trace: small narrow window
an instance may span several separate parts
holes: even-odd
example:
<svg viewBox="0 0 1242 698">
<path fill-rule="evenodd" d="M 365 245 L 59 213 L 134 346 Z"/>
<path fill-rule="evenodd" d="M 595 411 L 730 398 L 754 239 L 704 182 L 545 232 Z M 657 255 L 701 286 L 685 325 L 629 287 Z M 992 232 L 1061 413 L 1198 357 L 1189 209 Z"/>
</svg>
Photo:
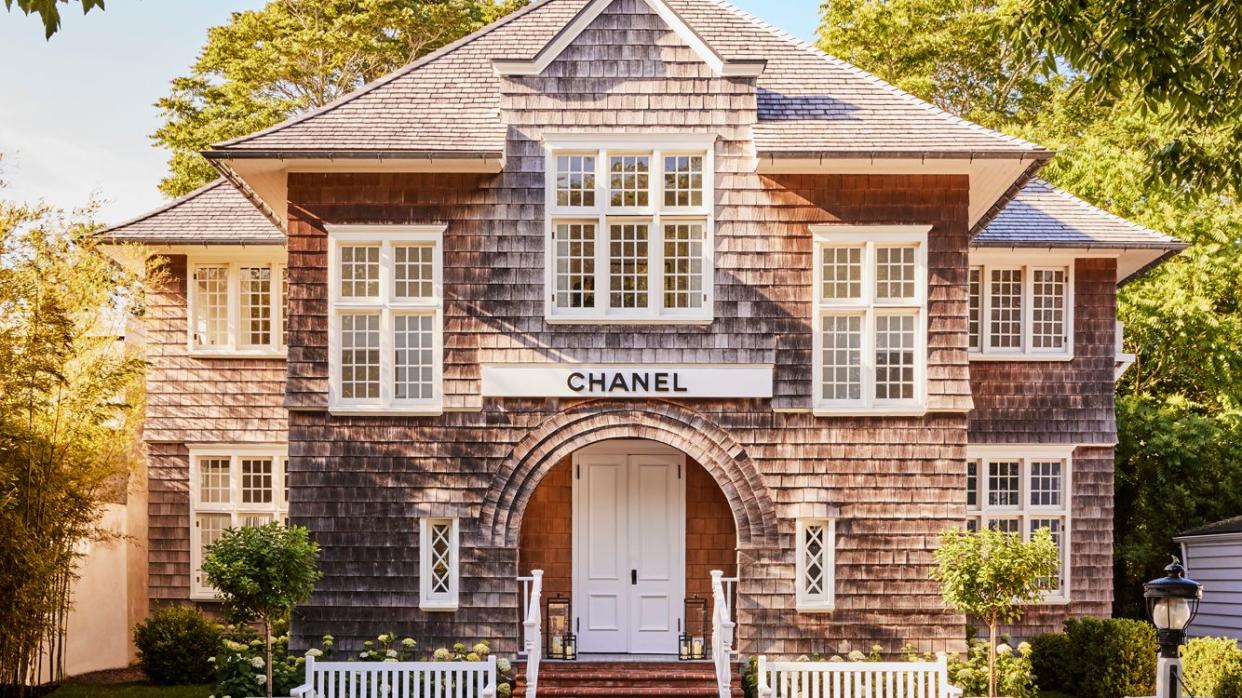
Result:
<svg viewBox="0 0 1242 698">
<path fill-rule="evenodd" d="M 595 306 L 596 226 L 591 223 L 561 223 L 556 226 L 555 239 L 555 261 L 556 305 L 560 308 L 591 308 Z"/>
<path fill-rule="evenodd" d="M 991 310 L 990 324 L 991 330 L 990 347 L 997 348 L 1021 350 L 1023 333 L 1022 322 L 1022 271 L 1018 269 L 998 269 L 991 272 L 989 297 Z"/>
<path fill-rule="evenodd" d="M 229 345 L 228 296 L 228 266 L 199 266 L 195 272 L 196 297 L 194 343 L 200 347 L 220 347 Z"/>
<path fill-rule="evenodd" d="M 244 267 L 240 268 L 242 331 L 242 344 L 246 346 L 255 346 L 270 345 L 272 336 L 272 305 L 271 301 L 272 283 L 272 269 L 268 267 Z"/>
<path fill-rule="evenodd" d="M 978 352 L 982 346 L 981 340 L 982 332 L 981 320 L 982 304 L 982 267 L 970 267 L 968 275 L 968 294 L 969 298 L 968 321 L 969 350 Z"/>
<path fill-rule="evenodd" d="M 1066 286 L 1065 271 L 1061 269 L 1036 269 L 1032 272 L 1033 278 L 1032 301 L 1032 319 L 1031 342 L 1035 350 L 1062 349 L 1065 341 L 1065 290 Z"/>
<path fill-rule="evenodd" d="M 703 286 L 704 226 L 700 223 L 677 223 L 664 225 L 664 306 L 671 309 L 702 309 L 704 299 Z"/>
<path fill-rule="evenodd" d="M 340 315 L 340 346 L 341 398 L 348 400 L 366 400 L 380 398 L 380 350 L 379 315 L 363 313 L 350 313 Z"/>
<path fill-rule="evenodd" d="M 796 582 L 796 607 L 798 611 L 809 612 L 832 610 L 834 602 L 835 570 L 835 521 L 831 519 L 799 519 L 796 528 L 797 541 Z"/>
<path fill-rule="evenodd" d="M 628 223 L 610 225 L 610 272 L 609 277 L 610 307 L 620 309 L 646 309 L 649 304 L 648 282 L 649 278 L 649 225 L 642 223 Z"/>
<path fill-rule="evenodd" d="M 979 507 L 979 484 L 978 479 L 979 461 L 975 460 L 971 460 L 967 462 L 967 484 L 966 488 L 967 510 L 977 510 Z"/>
<path fill-rule="evenodd" d="M 459 575 L 459 541 L 458 520 L 454 518 L 425 518 L 420 521 L 420 608 L 424 610 L 441 611 L 457 610 L 458 605 Z"/>
<path fill-rule="evenodd" d="M 1029 519 L 1029 535 L 1033 535 L 1039 530 L 1044 528 L 1048 529 L 1059 553 L 1059 570 L 1055 577 L 1043 581 L 1044 587 L 1050 594 L 1059 594 L 1064 587 L 1064 574 L 1067 563 L 1063 532 L 1064 524 L 1064 519 L 1060 517 Z"/>
</svg>

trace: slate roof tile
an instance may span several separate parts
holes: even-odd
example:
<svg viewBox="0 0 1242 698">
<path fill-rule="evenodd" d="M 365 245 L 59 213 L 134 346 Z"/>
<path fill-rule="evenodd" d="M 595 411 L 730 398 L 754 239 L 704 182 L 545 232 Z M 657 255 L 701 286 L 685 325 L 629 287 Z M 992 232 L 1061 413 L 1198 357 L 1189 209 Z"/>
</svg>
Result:
<svg viewBox="0 0 1242 698">
<path fill-rule="evenodd" d="M 104 230 L 97 234 L 115 241 L 159 245 L 196 244 L 285 244 L 285 236 L 238 190 L 223 179 L 218 179 L 146 214 Z"/>
</svg>

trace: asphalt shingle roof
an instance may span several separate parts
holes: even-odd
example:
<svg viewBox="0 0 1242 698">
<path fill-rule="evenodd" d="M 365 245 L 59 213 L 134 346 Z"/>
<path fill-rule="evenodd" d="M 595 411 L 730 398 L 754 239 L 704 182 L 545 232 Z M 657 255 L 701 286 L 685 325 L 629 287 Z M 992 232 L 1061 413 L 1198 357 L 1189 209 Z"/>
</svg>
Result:
<svg viewBox="0 0 1242 698">
<path fill-rule="evenodd" d="M 979 155 L 1025 153 L 1044 158 L 1050 153 L 1040 147 L 984 128 L 948 114 L 741 11 L 722 0 L 664 0 L 712 49 L 727 59 L 765 59 L 768 65 L 757 81 L 758 122 L 754 133 L 759 152 L 862 154 L 974 153 Z M 588 0 L 542 0 L 319 110 L 249 136 L 218 145 L 212 154 L 309 151 L 498 153 L 504 150 L 505 128 L 500 115 L 500 80 L 490 63 L 494 58 L 531 58 L 587 4 Z"/>
<path fill-rule="evenodd" d="M 1178 249 L 1187 246 L 1175 238 L 1152 230 L 1109 213 L 1039 179 L 1032 179 L 972 241 L 972 245 L 1007 247 L 1013 246 L 1102 247 Z"/>
<path fill-rule="evenodd" d="M 285 244 L 285 236 L 240 191 L 223 179 L 218 179 L 144 215 L 101 231 L 98 235 L 119 242 L 129 242 L 156 245 L 196 244 Z"/>
<path fill-rule="evenodd" d="M 1232 533 L 1242 533 L 1242 515 L 1237 516 L 1200 527 L 1188 530 L 1180 534 L 1182 536 L 1193 536 Z"/>
</svg>

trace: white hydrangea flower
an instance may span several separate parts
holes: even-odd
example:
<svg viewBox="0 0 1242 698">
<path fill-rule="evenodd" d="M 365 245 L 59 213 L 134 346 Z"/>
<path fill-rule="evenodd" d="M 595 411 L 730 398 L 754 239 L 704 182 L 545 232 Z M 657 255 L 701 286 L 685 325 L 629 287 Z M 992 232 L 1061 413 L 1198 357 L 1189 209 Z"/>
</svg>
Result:
<svg viewBox="0 0 1242 698">
<path fill-rule="evenodd" d="M 1000 643 L 996 648 L 996 652 L 998 656 L 1008 656 L 1012 654 L 1013 650 L 1009 645 L 1005 643 Z"/>
<path fill-rule="evenodd" d="M 858 662 L 866 659 L 865 655 L 861 651 L 857 650 L 851 650 L 847 656 L 850 661 Z"/>
<path fill-rule="evenodd" d="M 262 686 L 266 683 L 266 676 L 263 674 L 258 674 L 257 676 L 257 680 L 258 684 Z"/>
<path fill-rule="evenodd" d="M 509 659 L 505 658 L 501 658 L 497 660 L 497 667 L 499 671 L 503 673 L 507 673 L 511 670 L 512 666 Z"/>
<path fill-rule="evenodd" d="M 264 667 L 265 663 L 264 659 L 261 657 L 253 657 L 250 662 L 253 667 L 257 669 L 260 669 Z"/>
<path fill-rule="evenodd" d="M 316 648 L 312 648 L 306 651 L 306 656 L 315 657 L 317 658 L 323 655 L 323 651 Z"/>
<path fill-rule="evenodd" d="M 386 651 L 386 656 L 390 658 L 394 658 L 398 656 L 398 654 L 396 650 L 390 649 Z"/>
</svg>

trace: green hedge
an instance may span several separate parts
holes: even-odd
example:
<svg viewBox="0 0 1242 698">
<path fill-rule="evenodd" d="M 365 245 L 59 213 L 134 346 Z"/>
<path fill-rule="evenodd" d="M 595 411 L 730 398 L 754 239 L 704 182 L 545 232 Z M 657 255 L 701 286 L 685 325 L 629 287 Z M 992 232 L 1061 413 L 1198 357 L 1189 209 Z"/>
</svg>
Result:
<svg viewBox="0 0 1242 698">
<path fill-rule="evenodd" d="M 1211 696 L 1215 698 L 1242 698 L 1242 650 L 1234 639 L 1228 638 L 1205 637 L 1191 640 L 1182 648 L 1183 670 L 1188 696 Z"/>
<path fill-rule="evenodd" d="M 1032 642 L 1033 652 L 1032 665 L 1040 689 L 1062 691 L 1081 698 L 1123 698 L 1127 696 L 1145 696 L 1154 694 L 1157 649 L 1155 628 L 1148 623 L 1136 620 L 1082 618 L 1065 622 L 1065 632 L 1038 636 Z"/>
<path fill-rule="evenodd" d="M 214 671 L 209 659 L 220 649 L 222 640 L 220 628 L 209 620 L 197 609 L 185 607 L 167 607 L 156 610 L 148 620 L 137 625 L 134 630 L 134 638 L 138 651 L 138 659 L 143 672 L 155 683 L 163 685 L 196 684 L 210 682 Z"/>
</svg>

